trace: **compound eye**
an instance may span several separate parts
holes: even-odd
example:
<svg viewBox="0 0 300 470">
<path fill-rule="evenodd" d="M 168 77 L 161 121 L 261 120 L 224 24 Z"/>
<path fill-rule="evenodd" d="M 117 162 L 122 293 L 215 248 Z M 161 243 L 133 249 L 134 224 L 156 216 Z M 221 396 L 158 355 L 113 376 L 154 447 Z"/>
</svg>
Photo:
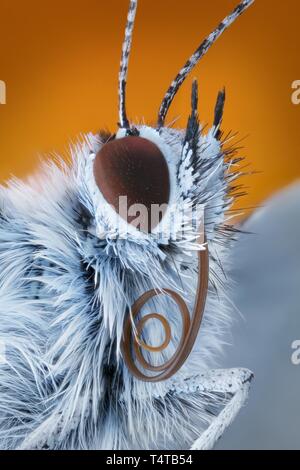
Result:
<svg viewBox="0 0 300 470">
<path fill-rule="evenodd" d="M 146 227 L 146 231 L 151 232 L 161 220 L 169 202 L 170 194 L 170 181 L 168 165 L 164 156 L 159 148 L 151 141 L 141 137 L 131 136 L 113 140 L 104 145 L 96 156 L 94 163 L 94 175 L 96 183 L 103 196 L 110 205 L 114 207 L 115 211 L 120 215 L 130 224 L 135 225 L 138 216 L 139 222 L 139 228 Z M 123 195 L 127 197 L 127 211 L 121 210 L 120 199 Z M 138 204 L 142 210 L 135 213 L 133 206 Z M 160 211 L 156 210 L 160 205 Z"/>
</svg>

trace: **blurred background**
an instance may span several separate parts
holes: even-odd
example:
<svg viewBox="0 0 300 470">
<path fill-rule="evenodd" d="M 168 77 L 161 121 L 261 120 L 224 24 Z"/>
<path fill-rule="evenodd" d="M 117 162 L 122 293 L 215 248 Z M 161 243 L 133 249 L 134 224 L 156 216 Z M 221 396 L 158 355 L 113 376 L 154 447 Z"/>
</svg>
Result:
<svg viewBox="0 0 300 470">
<path fill-rule="evenodd" d="M 300 384 L 300 352 L 299 347 L 295 361 L 293 343 L 300 340 L 300 184 L 294 184 L 265 202 L 264 207 L 258 211 L 242 225 L 246 233 L 241 235 L 232 253 L 232 267 L 231 278 L 234 283 L 230 298 L 235 306 L 234 325 L 226 340 L 230 346 L 226 348 L 219 365 L 223 367 L 246 367 L 253 371 L 255 376 L 247 403 L 218 444 L 217 449 L 266 449 L 270 450 L 283 449 L 300 450 L 300 402 L 299 398 Z"/>
<path fill-rule="evenodd" d="M 255 4 L 222 37 L 195 69 L 178 94 L 168 116 L 168 123 L 178 117 L 177 126 L 185 126 L 189 111 L 191 81 L 195 77 L 199 78 L 200 92 L 199 109 L 202 122 L 211 124 L 217 92 L 225 85 L 228 93 L 223 127 L 224 131 L 238 131 L 237 140 L 243 137 L 241 154 L 246 156 L 247 169 L 259 173 L 243 178 L 248 194 L 236 203 L 236 208 L 246 208 L 244 228 L 253 235 L 240 237 L 234 255 L 232 275 L 236 283 L 232 298 L 241 315 L 237 315 L 231 337 L 227 339 L 232 345 L 218 364 L 222 367 L 248 367 L 254 371 L 256 377 L 248 404 L 220 442 L 218 448 L 300 448 L 299 425 L 300 366 L 291 364 L 292 342 L 300 339 L 300 199 L 300 141 L 299 137 L 300 107 L 292 104 L 292 83 L 300 77 L 299 32 L 300 1 L 292 0 L 284 3 L 271 0 L 256 0 Z M 53 0 L 16 2 L 0 0 L 0 78 L 7 84 L 7 104 L 0 107 L 0 183 L 14 175 L 24 177 L 37 168 L 40 160 L 56 152 L 67 158 L 69 143 L 83 133 L 106 128 L 115 131 L 117 121 L 117 84 L 120 55 L 128 4 L 128 0 Z M 129 117 L 139 122 L 143 117 L 147 123 L 155 122 L 159 105 L 166 90 L 176 73 L 200 42 L 238 2 L 238 0 L 184 0 L 140 0 L 129 70 L 127 100 Z M 247 219 L 254 207 L 264 206 Z"/>
</svg>

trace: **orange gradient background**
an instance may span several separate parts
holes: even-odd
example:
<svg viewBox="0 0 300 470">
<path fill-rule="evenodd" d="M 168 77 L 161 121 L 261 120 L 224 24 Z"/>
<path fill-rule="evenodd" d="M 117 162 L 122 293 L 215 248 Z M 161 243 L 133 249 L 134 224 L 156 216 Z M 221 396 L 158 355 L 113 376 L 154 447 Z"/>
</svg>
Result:
<svg viewBox="0 0 300 470">
<path fill-rule="evenodd" d="M 116 129 L 117 116 L 117 80 L 121 47 L 128 4 L 128 0 L 66 0 L 22 1 L 0 0 L 0 79 L 7 83 L 7 105 L 0 105 L 0 182 L 13 176 L 24 177 L 37 167 L 41 158 L 45 158 L 54 152 L 67 156 L 69 142 L 75 140 L 80 133 L 91 131 L 96 132 L 101 128 Z M 239 204 L 246 208 L 258 205 L 270 194 L 300 177 L 299 125 L 300 107 L 291 103 L 292 82 L 300 78 L 300 39 L 298 34 L 300 11 L 300 0 L 289 0 L 283 3 L 270 0 L 256 0 L 254 5 L 223 35 L 195 69 L 182 87 L 168 115 L 168 122 L 179 115 L 178 126 L 185 127 L 190 105 L 190 88 L 193 77 L 198 77 L 200 90 L 199 108 L 201 121 L 211 124 L 217 91 L 226 85 L 227 99 L 223 127 L 225 131 L 238 130 L 240 137 L 247 136 L 242 145 L 250 169 L 259 171 L 259 174 L 243 178 L 249 193 Z M 238 0 L 183 0 L 140 0 L 129 68 L 127 105 L 130 118 L 139 121 L 154 122 L 164 92 L 179 69 L 201 41 L 238 2 Z"/>
</svg>

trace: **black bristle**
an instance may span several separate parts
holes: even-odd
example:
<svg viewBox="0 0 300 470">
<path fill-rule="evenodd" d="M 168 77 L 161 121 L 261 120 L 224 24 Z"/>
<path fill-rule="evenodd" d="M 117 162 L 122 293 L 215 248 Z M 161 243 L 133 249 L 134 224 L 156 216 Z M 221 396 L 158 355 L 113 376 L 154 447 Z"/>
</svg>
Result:
<svg viewBox="0 0 300 470">
<path fill-rule="evenodd" d="M 200 134 L 200 130 L 198 114 L 198 84 L 197 80 L 194 80 L 192 85 L 191 104 L 191 113 L 188 120 L 187 128 L 186 132 L 185 141 L 189 146 L 196 158 L 199 141 Z"/>
<path fill-rule="evenodd" d="M 223 90 L 218 93 L 218 95 L 215 108 L 214 119 L 214 127 L 218 128 L 219 127 L 222 121 L 224 109 L 225 100 L 226 96 L 225 91 L 225 87 Z M 221 133 L 219 129 L 218 129 L 217 134 L 217 139 L 221 134 Z"/>
</svg>

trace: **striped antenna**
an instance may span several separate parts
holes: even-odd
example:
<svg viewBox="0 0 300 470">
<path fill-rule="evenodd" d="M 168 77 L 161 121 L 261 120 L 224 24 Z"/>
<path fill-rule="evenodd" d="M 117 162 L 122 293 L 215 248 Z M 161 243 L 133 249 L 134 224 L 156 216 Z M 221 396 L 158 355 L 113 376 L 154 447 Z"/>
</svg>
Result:
<svg viewBox="0 0 300 470">
<path fill-rule="evenodd" d="M 160 106 L 157 125 L 159 129 L 164 125 L 165 119 L 170 106 L 177 92 L 184 81 L 193 68 L 194 68 L 199 61 L 207 52 L 220 36 L 254 1 L 255 0 L 244 0 L 234 9 L 232 13 L 223 20 L 219 25 L 203 42 L 189 59 L 171 84 Z"/>
<path fill-rule="evenodd" d="M 130 51 L 131 49 L 132 37 L 136 12 L 137 8 L 138 0 L 130 0 L 126 28 L 125 33 L 125 37 L 122 48 L 122 53 L 120 65 L 119 80 L 119 127 L 122 128 L 129 129 L 130 125 L 127 117 L 126 110 L 126 84 Z"/>
</svg>

